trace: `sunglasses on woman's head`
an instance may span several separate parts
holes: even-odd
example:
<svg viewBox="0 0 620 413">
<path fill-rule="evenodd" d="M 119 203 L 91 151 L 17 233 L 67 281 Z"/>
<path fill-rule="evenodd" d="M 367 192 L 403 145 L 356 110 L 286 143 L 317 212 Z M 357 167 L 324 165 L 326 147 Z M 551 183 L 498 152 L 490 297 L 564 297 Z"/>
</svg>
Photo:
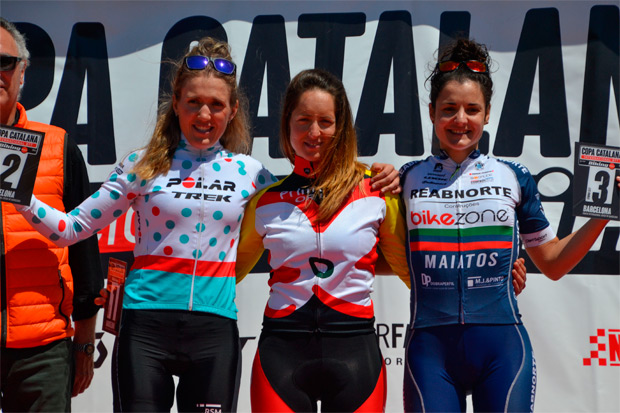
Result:
<svg viewBox="0 0 620 413">
<path fill-rule="evenodd" d="M 447 60 L 437 64 L 437 67 L 440 72 L 451 72 L 456 70 L 462 65 L 463 65 L 473 72 L 480 73 L 488 73 L 488 67 L 486 63 L 474 60 L 464 61 L 455 61 Z"/>
<path fill-rule="evenodd" d="M 16 67 L 17 63 L 21 61 L 23 59 L 22 58 L 14 56 L 4 55 L 0 55 L 0 71 L 8 71 L 12 70 Z"/>
<path fill-rule="evenodd" d="M 226 59 L 222 58 L 210 58 L 205 56 L 197 55 L 192 56 L 185 57 L 185 64 L 188 69 L 193 70 L 202 70 L 206 68 L 211 61 L 215 70 L 221 73 L 225 74 L 230 75 L 234 73 L 236 67 L 234 63 Z"/>
</svg>

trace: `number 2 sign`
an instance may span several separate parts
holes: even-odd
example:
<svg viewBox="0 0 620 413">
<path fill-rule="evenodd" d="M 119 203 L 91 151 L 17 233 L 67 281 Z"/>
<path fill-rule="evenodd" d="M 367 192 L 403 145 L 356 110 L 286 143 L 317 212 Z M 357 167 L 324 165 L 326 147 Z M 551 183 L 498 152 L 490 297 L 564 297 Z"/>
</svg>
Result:
<svg viewBox="0 0 620 413">
<path fill-rule="evenodd" d="M 25 205 L 30 203 L 41 153 L 44 136 L 42 132 L 0 125 L 0 201 L 5 201 Z"/>
</svg>

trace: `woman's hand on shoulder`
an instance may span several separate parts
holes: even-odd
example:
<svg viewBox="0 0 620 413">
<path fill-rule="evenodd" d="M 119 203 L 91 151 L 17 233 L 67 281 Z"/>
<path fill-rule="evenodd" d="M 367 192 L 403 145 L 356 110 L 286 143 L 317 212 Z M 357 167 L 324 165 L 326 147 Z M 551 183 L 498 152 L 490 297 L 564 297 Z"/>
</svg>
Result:
<svg viewBox="0 0 620 413">
<path fill-rule="evenodd" d="M 400 193 L 402 189 L 400 185 L 399 173 L 392 164 L 376 163 L 372 163 L 371 170 L 378 173 L 371 178 L 372 190 L 380 189 L 382 193 L 390 192 L 395 195 Z"/>
</svg>

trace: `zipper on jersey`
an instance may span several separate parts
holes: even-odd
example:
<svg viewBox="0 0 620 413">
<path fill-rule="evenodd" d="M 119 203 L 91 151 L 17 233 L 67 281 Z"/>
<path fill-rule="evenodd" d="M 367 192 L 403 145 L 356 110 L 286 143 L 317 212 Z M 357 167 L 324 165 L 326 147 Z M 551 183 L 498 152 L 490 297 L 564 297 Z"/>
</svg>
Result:
<svg viewBox="0 0 620 413">
<path fill-rule="evenodd" d="M 465 324 L 464 305 L 464 296 L 465 294 L 463 281 L 464 275 L 464 267 L 461 267 L 458 271 L 457 287 L 459 296 L 459 324 Z M 456 257 L 459 263 L 462 253 L 461 248 L 462 244 L 461 231 L 461 227 L 457 225 L 457 244 L 459 247 L 457 253 L 460 255 Z M 461 164 L 457 164 L 455 170 L 452 174 L 450 178 L 451 180 L 460 178 L 459 177 L 462 173 L 461 168 Z M 459 201 L 455 198 L 456 211 L 461 213 Z M 460 181 L 456 181 L 457 190 L 460 190 Z"/>
<path fill-rule="evenodd" d="M 322 256 L 321 233 L 321 226 L 320 222 L 317 222 L 317 228 L 316 237 L 318 257 L 322 260 Z M 314 311 L 315 311 L 315 325 L 314 332 L 320 332 L 319 323 L 320 322 L 319 309 L 320 307 L 317 306 Z M 315 275 L 315 285 L 320 287 L 319 284 L 321 278 Z"/>
<path fill-rule="evenodd" d="M 202 231 L 201 225 L 204 221 L 204 210 L 205 206 L 204 193 L 204 189 L 205 185 L 201 185 L 200 207 L 199 212 L 199 220 L 197 224 L 198 235 L 196 249 L 195 248 L 194 267 L 192 273 L 192 278 L 191 285 L 189 302 L 188 307 L 189 311 L 193 311 L 193 301 L 194 295 L 195 281 L 198 263 L 200 256 L 202 235 L 204 231 Z M 203 183 L 205 182 L 204 169 L 204 163 L 199 166 L 201 175 L 201 179 Z M 203 158 L 203 150 L 200 150 L 199 155 L 200 158 Z"/>
</svg>

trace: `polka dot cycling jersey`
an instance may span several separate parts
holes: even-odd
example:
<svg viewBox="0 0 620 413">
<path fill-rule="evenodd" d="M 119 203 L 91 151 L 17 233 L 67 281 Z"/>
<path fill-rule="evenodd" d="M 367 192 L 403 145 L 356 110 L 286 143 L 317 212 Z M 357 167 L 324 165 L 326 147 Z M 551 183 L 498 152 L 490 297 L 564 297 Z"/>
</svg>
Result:
<svg viewBox="0 0 620 413">
<path fill-rule="evenodd" d="M 237 244 L 241 222 L 246 204 L 257 191 L 277 181 L 264 166 L 249 156 L 229 152 L 219 144 L 206 150 L 200 150 L 189 145 L 183 136 L 174 155 L 169 172 L 147 181 L 139 178 L 132 170 L 143 152 L 136 150 L 119 163 L 101 188 L 74 210 L 66 214 L 51 208 L 33 197 L 30 207 L 22 211 L 32 222 L 34 227 L 59 245 L 68 245 L 90 236 L 108 225 L 131 207 L 135 212 L 135 261 L 127 277 L 123 307 L 127 309 L 177 309 L 202 311 L 236 319 L 235 292 L 235 265 Z"/>
</svg>

